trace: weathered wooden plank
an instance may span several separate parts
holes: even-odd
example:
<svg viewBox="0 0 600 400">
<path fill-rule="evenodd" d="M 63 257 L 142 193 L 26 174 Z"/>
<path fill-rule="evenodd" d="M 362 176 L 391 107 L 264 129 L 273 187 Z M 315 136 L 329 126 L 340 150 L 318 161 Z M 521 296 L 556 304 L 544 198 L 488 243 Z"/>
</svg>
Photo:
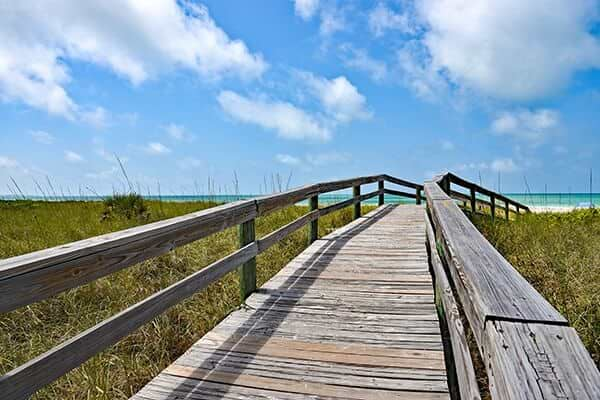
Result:
<svg viewBox="0 0 600 400">
<path fill-rule="evenodd" d="M 286 338 L 236 334 L 224 334 L 211 331 L 204 336 L 195 346 L 207 349 L 233 350 L 253 354 L 262 354 L 276 357 L 323 361 L 345 364 L 378 367 L 402 367 L 410 366 L 414 368 L 433 370 L 445 370 L 443 351 L 437 350 L 401 349 L 361 344 L 329 342 L 316 342 Z"/>
<path fill-rule="evenodd" d="M 170 286 L 72 338 L 43 354 L 0 377 L 0 392 L 6 400 L 14 400 L 26 398 L 37 390 L 78 366 L 94 355 L 117 342 L 122 338 L 174 305 L 204 288 L 208 285 L 257 255 L 257 248 L 256 243 L 251 243 L 245 247 L 223 258 L 182 280 Z"/>
<path fill-rule="evenodd" d="M 563 399 L 591 400 L 600 398 L 600 375 L 579 337 L 573 328 L 546 324 L 500 321 L 487 321 L 485 333 L 484 359 L 490 381 L 490 391 L 494 399 L 521 400 L 538 399 L 542 400 Z"/>
<path fill-rule="evenodd" d="M 424 210 L 418 206 L 384 207 L 357 219 L 347 226 L 314 242 L 300 255 L 245 301 L 245 309 L 234 312 L 200 340 L 182 357 L 140 392 L 140 396 L 160 395 L 186 397 L 192 387 L 167 386 L 170 378 L 181 375 L 194 382 L 198 399 L 209 392 L 203 385 L 221 385 L 232 390 L 228 395 L 245 389 L 247 396 L 258 395 L 262 392 L 248 392 L 249 388 L 285 395 L 296 395 L 299 390 L 303 396 L 349 398 L 403 398 L 407 396 L 448 398 L 444 357 L 431 284 L 431 276 L 427 274 Z M 379 190 L 368 195 L 380 195 Z"/>
<path fill-rule="evenodd" d="M 377 182 L 381 178 L 380 174 L 375 176 L 367 176 L 335 181 L 320 183 L 319 186 L 319 193 L 323 194 L 324 193 L 350 188 L 354 186 L 359 186 L 365 184 Z"/>
<path fill-rule="evenodd" d="M 484 321 L 491 318 L 530 321 L 545 321 L 560 324 L 566 324 L 566 319 L 555 310 L 500 254 L 480 233 L 451 200 L 428 200 L 438 235 L 444 247 L 444 253 L 460 298 L 470 323 L 480 329 L 473 329 L 479 344 Z M 436 184 L 426 184 L 426 191 L 428 186 Z"/>
<path fill-rule="evenodd" d="M 295 188 L 284 192 L 269 195 L 257 198 L 256 202 L 259 216 L 265 215 L 276 210 L 293 205 L 314 195 L 319 193 L 319 184 L 307 185 L 299 188 Z"/>
<path fill-rule="evenodd" d="M 454 297 L 452 289 L 438 253 L 435 236 L 432 225 L 428 217 L 427 219 L 427 240 L 429 248 L 431 266 L 435 277 L 436 292 L 440 295 L 449 332 L 458 387 L 461 399 L 477 400 L 481 398 L 473 364 L 463 325 L 461 319 L 457 303 Z"/>
<path fill-rule="evenodd" d="M 337 385 L 330 385 L 300 381 L 247 375 L 243 374 L 219 372 L 205 371 L 196 368 L 173 365 L 166 369 L 165 373 L 181 377 L 213 381 L 234 385 L 256 387 L 272 390 L 296 393 L 321 397 L 340 397 L 348 399 L 386 399 L 393 398 L 401 400 L 407 399 L 434 400 L 449 399 L 447 393 L 415 391 L 392 391 L 380 389 L 375 390 L 358 387 L 352 387 Z"/>
<path fill-rule="evenodd" d="M 424 190 L 427 201 L 440 200 L 448 200 L 450 199 L 447 194 L 443 191 L 439 185 L 434 183 L 429 183 L 428 185 L 427 181 L 424 187 Z"/>
<path fill-rule="evenodd" d="M 243 201 L 205 210 L 195 213 L 96 237 L 0 261 L 0 312 L 6 312 L 84 284 L 150 258 L 166 253 L 175 248 L 252 219 L 256 216 L 256 207 L 254 201 Z"/>
<path fill-rule="evenodd" d="M 404 367 L 374 366 L 362 366 L 324 361 L 274 357 L 256 354 L 250 354 L 233 350 L 218 350 L 204 349 L 200 347 L 193 347 L 183 356 L 177 360 L 177 365 L 191 366 L 216 365 L 224 365 L 234 367 L 242 366 L 246 368 L 258 371 L 270 371 L 274 370 L 298 376 L 299 379 L 309 379 L 313 376 L 341 379 L 380 378 L 387 379 L 388 384 L 401 388 L 405 384 L 405 380 L 410 379 L 416 383 L 427 380 L 429 384 L 440 385 L 438 391 L 447 391 L 442 385 L 446 382 L 446 375 L 444 370 L 421 369 L 409 366 Z M 363 386 L 369 386 L 368 382 L 363 381 Z M 353 386 L 350 381 L 348 386 Z"/>
</svg>

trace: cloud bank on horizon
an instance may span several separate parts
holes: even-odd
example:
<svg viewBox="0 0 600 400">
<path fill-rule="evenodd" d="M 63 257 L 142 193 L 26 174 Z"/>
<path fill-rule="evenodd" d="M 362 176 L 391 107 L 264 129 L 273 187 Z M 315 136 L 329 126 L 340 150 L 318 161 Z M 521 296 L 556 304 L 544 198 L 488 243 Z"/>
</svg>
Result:
<svg viewBox="0 0 600 400">
<path fill-rule="evenodd" d="M 588 116 L 600 101 L 600 5 L 594 0 L 469 1 L 459 0 L 382 0 L 369 5 L 358 1 L 296 0 L 279 4 L 272 12 L 234 3 L 184 0 L 138 1 L 88 1 L 62 0 L 51 2 L 14 2 L 2 7 L 0 22 L 0 115 L 11 121 L 11 133 L 0 133 L 8 143 L 0 153 L 0 178 L 46 173 L 61 175 L 68 167 L 57 166 L 58 159 L 90 169 L 80 175 L 106 181 L 119 179 L 114 157 L 118 152 L 143 181 L 151 181 L 152 159 L 173 159 L 172 165 L 191 175 L 180 174 L 180 180 L 190 186 L 193 170 L 209 168 L 218 176 L 240 157 L 212 157 L 228 141 L 221 132 L 237 131 L 242 139 L 261 131 L 258 147 L 271 154 L 267 163 L 264 154 L 241 168 L 249 171 L 263 164 L 270 170 L 283 166 L 300 170 L 306 180 L 319 175 L 319 167 L 326 166 L 328 176 L 374 168 L 373 156 L 360 155 L 367 139 L 381 139 L 383 152 L 406 141 L 424 148 L 436 142 L 439 156 L 433 168 L 514 173 L 547 163 L 550 145 L 554 157 L 575 157 L 582 169 L 595 147 L 573 151 L 573 143 L 589 138 L 599 119 L 582 129 L 568 103 L 577 101 Z M 36 143 L 42 156 L 29 159 L 20 149 L 25 142 Z M 72 131 L 89 130 L 93 133 L 72 149 Z M 407 158 L 387 156 L 394 168 L 407 168 Z M 35 116 L 33 124 L 18 116 L 25 112 Z M 202 107 L 202 121 L 194 118 L 194 107 Z M 62 145 L 62 158 L 48 150 Z M 285 21 L 286 26 L 267 23 L 269 18 Z M 572 141 L 576 128 L 583 131 L 579 140 Z M 440 126 L 452 126 L 447 132 L 439 132 Z M 266 20 L 247 18 L 249 12 Z M 431 171 L 432 166 L 422 163 L 421 169 Z M 249 180 L 261 180 L 264 172 Z"/>
</svg>

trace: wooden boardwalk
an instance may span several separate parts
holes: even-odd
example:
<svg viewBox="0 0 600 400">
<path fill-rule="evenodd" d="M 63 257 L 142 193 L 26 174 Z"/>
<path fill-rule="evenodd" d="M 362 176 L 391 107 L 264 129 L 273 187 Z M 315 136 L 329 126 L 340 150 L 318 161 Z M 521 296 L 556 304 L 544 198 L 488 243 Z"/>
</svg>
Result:
<svg viewBox="0 0 600 400">
<path fill-rule="evenodd" d="M 394 206 L 387 205 L 316 241 L 247 299 L 243 308 L 232 313 L 132 398 L 138 400 L 181 399 L 293 399 L 316 398 L 373 399 L 449 399 L 442 342 L 426 248 L 426 216 L 424 207 L 412 205 Z"/>
<path fill-rule="evenodd" d="M 316 183 L 253 199 L 244 200 L 15 257 L 0 260 L 0 312 L 8 312 L 54 296 L 237 225 L 240 248 L 0 376 L 1 400 L 24 400 L 169 309 L 237 269 L 243 307 L 230 315 L 134 396 L 136 400 L 229 399 L 442 399 L 457 398 L 477 400 L 487 391 L 493 400 L 600 400 L 600 373 L 573 327 L 474 227 L 464 212 L 511 220 L 529 211 L 527 206 L 447 172 L 422 185 L 385 174 Z M 281 240 L 306 225 L 311 245 L 261 288 L 256 290 L 256 257 Z M 255 238 L 255 219 L 307 200 L 309 212 L 262 237 Z M 354 222 L 318 240 L 318 219 L 347 207 L 352 207 Z M 352 188 L 352 197 L 334 204 L 319 204 L 319 195 Z M 415 199 L 416 206 L 385 206 L 385 195 Z M 361 218 L 361 203 L 377 196 L 380 208 Z M 474 366 L 478 362 L 486 367 L 487 381 L 477 379 Z M 446 334 L 442 343 L 434 293 Z M 377 190 L 361 193 L 361 186 L 377 184 Z M 448 383 L 444 356 L 452 367 Z M 386 184 L 400 186 L 402 190 L 390 189 Z M 426 199 L 428 209 L 418 205 Z"/>
</svg>

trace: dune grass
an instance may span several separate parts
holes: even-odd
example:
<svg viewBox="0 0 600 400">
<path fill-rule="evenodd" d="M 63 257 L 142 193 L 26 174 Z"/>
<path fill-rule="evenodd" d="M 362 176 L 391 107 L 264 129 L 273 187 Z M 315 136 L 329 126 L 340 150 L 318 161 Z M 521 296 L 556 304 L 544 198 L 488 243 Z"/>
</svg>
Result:
<svg viewBox="0 0 600 400">
<path fill-rule="evenodd" d="M 507 223 L 498 217 L 494 223 L 488 216 L 474 215 L 471 219 L 483 234 L 524 277 L 561 313 L 565 316 L 577 331 L 596 364 L 600 368 L 600 209 L 588 209 L 559 214 L 555 213 L 526 214 Z"/>
<path fill-rule="evenodd" d="M 237 249 L 237 230 L 232 228 L 179 248 L 165 255 L 149 260 L 86 285 L 60 294 L 52 298 L 0 316 L 0 373 L 4 373 L 165 287 L 185 277 Z M 184 302 L 172 308 L 121 341 L 34 395 L 32 399 L 125 399 L 129 397 L 240 304 L 238 279 L 234 271 Z M 215 203 L 195 202 L 168 202 L 146 201 L 142 207 L 131 199 L 125 199 L 143 210 L 142 214 L 112 213 L 107 218 L 107 205 L 100 202 L 44 202 L 22 201 L 0 202 L 0 258 L 5 258 L 90 237 L 211 207 Z M 260 286 L 307 246 L 307 231 L 304 227 L 257 257 L 257 279 Z M 307 207 L 293 206 L 256 220 L 257 237 L 261 237 L 305 213 Z M 347 208 L 320 219 L 320 236 L 352 221 L 351 209 Z M 366 205 L 364 212 L 374 208 Z"/>
</svg>

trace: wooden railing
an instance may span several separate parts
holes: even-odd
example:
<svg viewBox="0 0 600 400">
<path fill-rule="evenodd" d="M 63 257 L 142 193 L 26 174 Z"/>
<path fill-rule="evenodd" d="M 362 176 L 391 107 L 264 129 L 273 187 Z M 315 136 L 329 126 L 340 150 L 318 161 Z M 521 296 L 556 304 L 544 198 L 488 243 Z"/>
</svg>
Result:
<svg viewBox="0 0 600 400">
<path fill-rule="evenodd" d="M 564 317 L 541 296 L 502 256 L 482 235 L 457 206 L 450 182 L 459 184 L 487 195 L 492 199 L 497 198 L 515 205 L 515 211 L 528 208 L 500 195 L 472 184 L 454 175 L 446 174 L 424 184 L 427 201 L 428 215 L 427 239 L 430 251 L 430 259 L 436 283 L 436 291 L 441 298 L 452 343 L 452 351 L 461 399 L 480 399 L 471 356 L 459 312 L 462 308 L 476 342 L 476 350 L 485 365 L 492 399 L 600 399 L 600 374 L 577 334 Z"/>
<path fill-rule="evenodd" d="M 448 195 L 454 199 L 462 201 L 466 206 L 468 203 L 468 208 L 472 213 L 477 213 L 478 209 L 477 205 L 483 205 L 489 208 L 490 215 L 494 218 L 496 215 L 497 201 L 503 202 L 504 216 L 508 221 L 510 212 L 518 214 L 525 212 L 530 212 L 529 207 L 503 195 L 492 191 L 481 186 L 471 182 L 451 173 L 446 174 L 433 179 L 439 178 L 439 185 Z M 452 184 L 454 184 L 468 190 L 468 194 L 453 190 Z M 478 194 L 488 197 L 490 200 L 484 200 L 477 196 Z"/>
<path fill-rule="evenodd" d="M 383 205 L 385 193 L 413 198 L 420 204 L 424 186 L 387 175 L 376 175 L 310 185 L 264 197 L 227 204 L 198 212 L 11 258 L 0 261 L 0 312 L 7 312 L 50 297 L 69 289 L 83 285 L 147 259 L 161 255 L 181 246 L 237 225 L 239 230 L 239 250 L 236 251 L 92 327 L 0 377 L 0 398 L 4 400 L 23 399 L 63 375 L 156 317 L 169 308 L 196 293 L 221 277 L 239 267 L 241 296 L 244 300 L 256 287 L 256 256 L 293 232 L 309 224 L 309 242 L 318 239 L 318 221 L 320 217 L 349 206 L 354 206 L 354 219 L 360 217 L 361 202 L 377 196 L 379 205 Z M 308 199 L 310 212 L 258 240 L 255 236 L 255 218 L 297 203 Z M 353 188 L 353 198 L 319 208 L 319 194 Z M 411 189 L 411 192 L 393 190 L 384 187 L 385 181 Z M 361 185 L 378 183 L 377 190 L 361 195 Z"/>
</svg>

